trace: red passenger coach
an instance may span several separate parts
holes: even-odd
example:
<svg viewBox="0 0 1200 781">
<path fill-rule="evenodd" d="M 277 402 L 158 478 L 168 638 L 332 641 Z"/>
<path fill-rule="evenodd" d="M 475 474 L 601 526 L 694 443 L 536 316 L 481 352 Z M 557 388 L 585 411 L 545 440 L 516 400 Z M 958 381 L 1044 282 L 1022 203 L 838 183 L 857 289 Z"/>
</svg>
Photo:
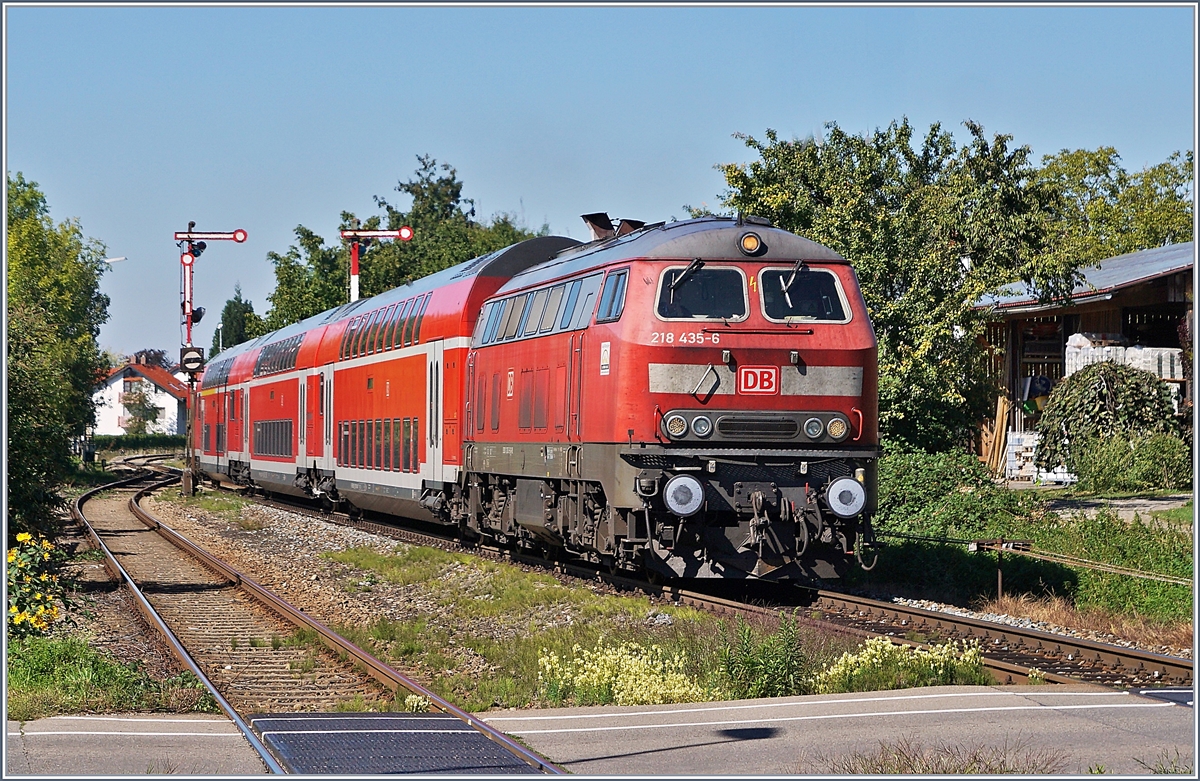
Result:
<svg viewBox="0 0 1200 781">
<path fill-rule="evenodd" d="M 876 504 L 877 412 L 876 343 L 852 267 L 834 251 L 755 219 L 707 218 L 645 227 L 585 244 L 561 236 L 532 239 L 377 296 L 340 307 L 227 351 L 209 363 L 202 381 L 195 446 L 203 471 L 267 490 L 324 498 L 330 503 L 450 524 L 467 537 L 486 537 L 528 549 L 561 550 L 604 565 L 667 577 L 796 579 L 807 583 L 839 576 L 873 539 L 869 522 Z"/>
</svg>

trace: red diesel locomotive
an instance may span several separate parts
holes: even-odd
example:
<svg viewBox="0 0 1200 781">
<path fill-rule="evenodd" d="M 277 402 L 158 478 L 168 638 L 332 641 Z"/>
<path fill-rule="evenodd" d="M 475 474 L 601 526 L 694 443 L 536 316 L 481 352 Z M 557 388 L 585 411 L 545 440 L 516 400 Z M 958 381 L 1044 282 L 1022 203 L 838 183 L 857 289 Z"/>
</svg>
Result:
<svg viewBox="0 0 1200 781">
<path fill-rule="evenodd" d="M 566 552 L 612 568 L 638 570 L 659 578 L 720 577 L 815 581 L 839 576 L 873 539 L 869 520 L 876 506 L 877 412 L 877 345 L 853 269 L 838 253 L 755 218 L 705 218 L 644 226 L 630 222 L 589 244 L 558 236 L 533 238 L 374 297 L 353 302 L 223 352 L 209 363 L 202 378 L 193 445 L 202 473 L 264 490 L 320 498 L 331 504 L 453 525 L 468 539 L 485 537 L 535 551 Z"/>
</svg>

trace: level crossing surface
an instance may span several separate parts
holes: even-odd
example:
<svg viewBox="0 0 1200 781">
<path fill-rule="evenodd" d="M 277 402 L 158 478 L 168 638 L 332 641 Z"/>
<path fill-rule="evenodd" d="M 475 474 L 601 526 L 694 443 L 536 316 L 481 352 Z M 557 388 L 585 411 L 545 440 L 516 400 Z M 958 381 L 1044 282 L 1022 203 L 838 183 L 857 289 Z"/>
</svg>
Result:
<svg viewBox="0 0 1200 781">
<path fill-rule="evenodd" d="M 541 711 L 495 711 L 483 715 L 492 726 L 514 736 L 571 773 L 591 775 L 767 775 L 824 773 L 824 759 L 854 752 L 873 753 L 881 744 L 906 739 L 926 745 L 1015 746 L 1053 751 L 1066 759 L 1065 774 L 1081 774 L 1100 764 L 1110 773 L 1146 774 L 1138 759 L 1154 764 L 1163 754 L 1178 754 L 1192 763 L 1195 728 L 1194 709 L 1168 700 L 1088 686 L 1055 685 L 1023 686 L 937 687 L 872 693 L 794 697 L 715 703 L 630 707 L 573 708 Z"/>
</svg>

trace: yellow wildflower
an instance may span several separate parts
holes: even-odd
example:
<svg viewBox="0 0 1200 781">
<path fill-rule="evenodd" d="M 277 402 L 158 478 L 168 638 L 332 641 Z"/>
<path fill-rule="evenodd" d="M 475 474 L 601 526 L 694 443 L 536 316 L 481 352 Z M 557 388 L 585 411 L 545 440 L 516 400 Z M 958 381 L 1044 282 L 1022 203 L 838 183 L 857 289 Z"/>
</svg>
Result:
<svg viewBox="0 0 1200 781">
<path fill-rule="evenodd" d="M 7 562 L 11 563 L 15 560 L 16 556 L 16 548 L 9 548 L 7 554 Z"/>
<path fill-rule="evenodd" d="M 24 532 L 18 534 L 16 538 L 18 542 L 26 542 L 32 539 L 32 535 L 28 533 Z"/>
</svg>

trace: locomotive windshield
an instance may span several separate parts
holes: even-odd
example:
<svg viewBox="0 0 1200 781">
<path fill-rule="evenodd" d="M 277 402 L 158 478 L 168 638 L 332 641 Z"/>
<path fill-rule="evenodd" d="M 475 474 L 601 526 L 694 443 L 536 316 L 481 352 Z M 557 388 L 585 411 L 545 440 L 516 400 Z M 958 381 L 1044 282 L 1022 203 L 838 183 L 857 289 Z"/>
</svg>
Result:
<svg viewBox="0 0 1200 781">
<path fill-rule="evenodd" d="M 746 280 L 741 271 L 735 268 L 716 268 L 704 266 L 702 261 L 697 260 L 688 266 L 671 267 L 665 270 L 661 278 L 657 307 L 657 313 L 662 319 L 741 320 L 747 316 Z"/>
<path fill-rule="evenodd" d="M 831 272 L 802 266 L 797 269 L 764 269 L 760 275 L 764 316 L 769 320 L 781 322 L 798 319 L 845 322 L 847 318 L 837 279 Z"/>
</svg>

